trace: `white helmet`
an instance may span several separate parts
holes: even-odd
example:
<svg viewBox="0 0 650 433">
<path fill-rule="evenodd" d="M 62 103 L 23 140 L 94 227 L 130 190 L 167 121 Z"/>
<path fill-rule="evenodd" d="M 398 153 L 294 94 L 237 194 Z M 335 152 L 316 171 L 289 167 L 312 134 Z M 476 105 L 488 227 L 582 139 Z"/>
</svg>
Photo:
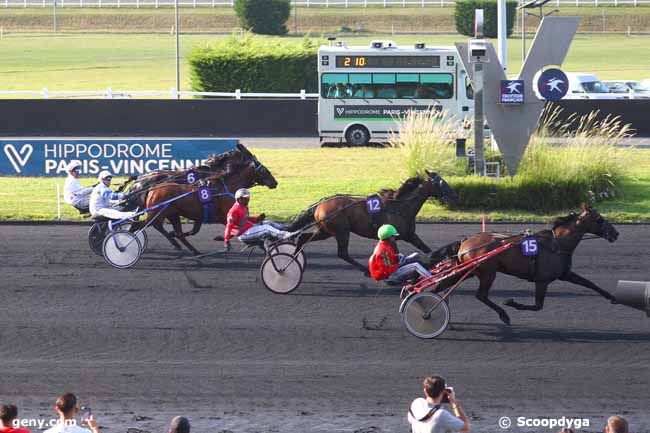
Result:
<svg viewBox="0 0 650 433">
<path fill-rule="evenodd" d="M 113 177 L 114 176 L 110 172 L 106 170 L 102 170 L 98 175 L 98 179 L 101 180 L 103 180 L 109 177 Z"/>
<path fill-rule="evenodd" d="M 81 162 L 77 160 L 74 160 L 67 164 L 66 169 L 67 172 L 71 172 L 72 171 L 76 168 L 78 168 L 82 166 L 82 164 Z"/>
<path fill-rule="evenodd" d="M 250 192 L 246 189 L 244 188 L 240 188 L 242 189 L 238 189 L 235 194 L 235 199 L 237 200 L 243 197 L 246 198 L 250 198 L 251 196 Z"/>
</svg>

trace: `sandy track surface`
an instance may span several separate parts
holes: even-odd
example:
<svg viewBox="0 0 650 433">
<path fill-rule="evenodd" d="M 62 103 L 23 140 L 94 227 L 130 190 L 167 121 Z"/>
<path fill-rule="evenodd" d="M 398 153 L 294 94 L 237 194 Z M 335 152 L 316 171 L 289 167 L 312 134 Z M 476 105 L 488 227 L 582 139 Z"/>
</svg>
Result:
<svg viewBox="0 0 650 433">
<path fill-rule="evenodd" d="M 150 247 L 134 270 L 116 270 L 88 251 L 85 226 L 0 226 L 0 357 L 1 361 L 0 400 L 19 403 L 22 417 L 51 418 L 55 395 L 70 389 L 92 408 L 107 433 L 139 430 L 160 433 L 175 414 L 189 415 L 196 432 L 407 432 L 405 414 L 411 399 L 419 395 L 421 378 L 431 373 L 443 374 L 457 391 L 459 400 L 473 418 L 474 432 L 497 432 L 500 416 L 559 417 L 590 419 L 590 426 L 580 431 L 602 431 L 603 418 L 615 413 L 626 414 L 634 432 L 650 432 L 650 321 L 642 312 L 614 305 L 589 290 L 560 282 L 552 283 L 543 312 L 510 311 L 513 325 L 503 326 L 495 313 L 474 299 L 475 281 L 469 282 L 451 298 L 453 328 L 431 342 L 411 337 L 400 323 L 398 290 L 374 284 L 335 256 L 335 244 L 329 240 L 308 247 L 308 264 L 302 286 L 291 295 L 273 295 L 258 282 L 259 254 L 250 259 L 235 255 L 198 261 L 173 251 L 157 233 L 150 232 Z M 650 240 L 649 226 L 620 226 L 620 241 L 589 240 L 580 245 L 574 260 L 574 270 L 612 291 L 618 279 L 650 280 L 647 250 Z M 438 245 L 477 231 L 478 225 L 422 225 L 418 231 L 429 245 Z M 532 283 L 499 275 L 491 296 L 498 303 L 509 297 L 532 303 Z M 195 241 L 204 252 L 221 247 L 210 240 L 222 227 L 207 226 Z M 351 253 L 365 261 L 374 242 L 353 238 Z M 518 230 L 525 227 L 498 225 L 495 230 Z M 550 430 L 512 427 L 510 432 Z M 413 250 L 402 243 L 404 253 Z"/>
</svg>

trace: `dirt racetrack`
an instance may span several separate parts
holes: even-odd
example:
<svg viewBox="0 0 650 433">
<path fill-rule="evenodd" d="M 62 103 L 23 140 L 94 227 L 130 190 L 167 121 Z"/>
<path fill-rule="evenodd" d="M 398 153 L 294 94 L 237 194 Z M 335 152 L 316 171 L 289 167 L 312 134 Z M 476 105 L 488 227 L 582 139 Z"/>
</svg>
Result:
<svg viewBox="0 0 650 433">
<path fill-rule="evenodd" d="M 420 382 L 426 374 L 441 373 L 456 390 L 461 404 L 472 417 L 473 432 L 558 432 L 544 428 L 516 427 L 516 417 L 542 418 L 557 417 L 588 419 L 590 424 L 579 431 L 601 432 L 604 418 L 615 413 L 627 416 L 633 433 L 650 432 L 650 320 L 640 311 L 613 304 L 587 289 L 560 282 L 552 283 L 543 312 L 509 311 L 513 325 L 503 326 L 495 313 L 474 298 L 476 281 L 468 282 L 451 300 L 453 328 L 435 340 L 423 341 L 409 335 L 400 322 L 398 290 L 377 285 L 336 257 L 332 241 L 314 244 L 307 249 L 308 263 L 302 286 L 290 295 L 273 295 L 258 282 L 259 253 L 249 261 L 238 255 L 201 260 L 181 259 L 156 232 L 150 232 L 150 248 L 134 270 L 115 270 L 89 251 L 86 239 L 87 226 L 38 226 L 0 225 L 0 401 L 18 403 L 22 418 L 50 419 L 56 394 L 70 390 L 92 409 L 106 432 L 163 432 L 172 416 L 180 414 L 190 417 L 195 432 L 407 432 L 406 413 L 409 402 L 421 393 Z M 621 236 L 614 245 L 602 240 L 583 241 L 574 258 L 574 271 L 613 291 L 618 279 L 650 280 L 649 260 L 650 226 L 618 226 Z M 428 245 L 438 245 L 478 231 L 479 225 L 420 225 L 418 231 Z M 533 284 L 499 275 L 491 296 L 498 303 L 509 297 L 531 302 Z M 204 251 L 222 247 L 210 240 L 222 227 L 206 226 L 194 244 Z M 373 242 L 352 237 L 352 255 L 364 261 L 372 250 Z M 501 416 L 511 417 L 514 426 L 503 431 L 497 424 Z M 490 229 L 519 231 L 528 225 L 498 225 Z M 404 253 L 413 250 L 401 242 Z"/>
</svg>

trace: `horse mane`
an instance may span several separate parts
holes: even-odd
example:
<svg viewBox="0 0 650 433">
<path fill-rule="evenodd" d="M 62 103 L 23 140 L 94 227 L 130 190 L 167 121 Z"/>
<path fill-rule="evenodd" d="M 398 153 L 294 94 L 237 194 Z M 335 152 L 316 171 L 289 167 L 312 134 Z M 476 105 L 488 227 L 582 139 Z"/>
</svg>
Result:
<svg viewBox="0 0 650 433">
<path fill-rule="evenodd" d="M 551 224 L 552 225 L 552 229 L 554 229 L 560 226 L 563 226 L 574 221 L 578 218 L 578 216 L 574 211 L 566 216 L 562 217 L 558 217 L 553 220 Z"/>
<path fill-rule="evenodd" d="M 233 161 L 233 157 L 237 157 L 241 160 L 243 156 L 239 149 L 235 148 L 223 153 L 210 155 L 205 161 L 206 162 L 197 168 L 201 169 L 205 169 L 209 170 L 222 169 L 227 167 L 229 163 Z"/>
<path fill-rule="evenodd" d="M 391 189 L 381 189 L 378 193 L 382 198 L 396 200 L 404 198 L 405 196 L 414 191 L 422 184 L 423 180 L 418 177 L 412 177 L 403 182 L 397 190 Z"/>
</svg>

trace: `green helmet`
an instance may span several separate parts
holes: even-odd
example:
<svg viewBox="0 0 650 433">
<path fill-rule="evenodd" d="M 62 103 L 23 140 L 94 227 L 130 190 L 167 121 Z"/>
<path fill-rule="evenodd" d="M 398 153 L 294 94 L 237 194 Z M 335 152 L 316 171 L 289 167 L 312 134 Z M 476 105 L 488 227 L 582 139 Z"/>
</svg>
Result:
<svg viewBox="0 0 650 433">
<path fill-rule="evenodd" d="M 389 224 L 383 224 L 378 230 L 377 235 L 380 240 L 385 240 L 393 236 L 399 235 L 398 234 L 397 230 L 393 225 Z"/>
</svg>

